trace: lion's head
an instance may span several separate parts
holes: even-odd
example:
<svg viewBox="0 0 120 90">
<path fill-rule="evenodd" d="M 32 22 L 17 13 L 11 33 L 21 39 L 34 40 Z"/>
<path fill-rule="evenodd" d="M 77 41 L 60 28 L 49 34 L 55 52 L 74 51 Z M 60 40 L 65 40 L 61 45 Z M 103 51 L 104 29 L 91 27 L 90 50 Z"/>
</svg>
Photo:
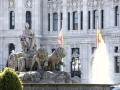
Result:
<svg viewBox="0 0 120 90">
<path fill-rule="evenodd" d="M 60 47 L 56 49 L 55 52 L 59 58 L 64 58 L 66 56 L 64 48 Z"/>
<path fill-rule="evenodd" d="M 41 59 L 47 59 L 48 58 L 48 54 L 47 50 L 43 48 L 39 48 L 36 53 L 36 56 Z"/>
</svg>

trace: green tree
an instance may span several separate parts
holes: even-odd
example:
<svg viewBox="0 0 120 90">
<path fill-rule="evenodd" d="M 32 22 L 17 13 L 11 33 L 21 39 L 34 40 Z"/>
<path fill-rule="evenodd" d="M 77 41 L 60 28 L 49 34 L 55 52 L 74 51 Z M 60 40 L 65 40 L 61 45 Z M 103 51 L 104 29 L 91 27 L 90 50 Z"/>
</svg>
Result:
<svg viewBox="0 0 120 90">
<path fill-rule="evenodd" d="M 22 90 L 22 82 L 21 81 L 14 70 L 10 68 L 5 68 L 4 70 L 0 75 L 0 90 Z"/>
</svg>

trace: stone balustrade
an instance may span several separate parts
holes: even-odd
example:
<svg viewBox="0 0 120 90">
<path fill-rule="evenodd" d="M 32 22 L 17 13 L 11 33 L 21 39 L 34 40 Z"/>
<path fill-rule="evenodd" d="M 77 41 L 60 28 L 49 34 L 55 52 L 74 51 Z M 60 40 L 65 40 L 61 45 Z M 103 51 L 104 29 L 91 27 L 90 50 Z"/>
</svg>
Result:
<svg viewBox="0 0 120 90">
<path fill-rule="evenodd" d="M 43 84 L 35 83 L 31 83 L 27 84 L 29 83 L 24 83 L 23 86 L 23 90 L 110 90 L 110 86 L 112 85 L 104 84 Z"/>
</svg>

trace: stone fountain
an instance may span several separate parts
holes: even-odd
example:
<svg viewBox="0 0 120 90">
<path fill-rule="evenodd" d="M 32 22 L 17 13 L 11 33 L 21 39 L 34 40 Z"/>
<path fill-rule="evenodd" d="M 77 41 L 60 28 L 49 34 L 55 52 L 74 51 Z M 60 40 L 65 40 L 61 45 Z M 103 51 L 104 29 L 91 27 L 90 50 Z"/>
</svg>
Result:
<svg viewBox="0 0 120 90">
<path fill-rule="evenodd" d="M 18 53 L 16 53 L 12 52 L 9 57 L 7 62 L 7 66 L 12 68 L 16 70 L 20 78 L 22 79 L 23 83 L 33 83 L 50 84 L 65 84 L 80 83 L 80 79 L 78 78 L 71 78 L 70 74 L 66 72 L 62 71 L 60 71 L 60 65 L 62 65 L 63 64 L 62 59 L 63 58 L 65 57 L 65 52 L 64 48 L 60 47 L 59 47 L 50 55 L 48 55 L 48 53 L 46 49 L 45 48 L 41 48 L 37 49 L 37 46 L 35 42 L 35 34 L 29 29 L 29 25 L 27 23 L 25 29 L 20 37 L 21 47 L 22 45 L 22 51 Z"/>
</svg>

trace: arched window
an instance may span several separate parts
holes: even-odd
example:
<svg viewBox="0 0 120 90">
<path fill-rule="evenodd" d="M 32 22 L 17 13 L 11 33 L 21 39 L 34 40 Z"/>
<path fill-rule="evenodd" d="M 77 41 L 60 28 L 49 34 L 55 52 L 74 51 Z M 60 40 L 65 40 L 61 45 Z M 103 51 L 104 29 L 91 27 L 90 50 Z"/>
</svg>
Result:
<svg viewBox="0 0 120 90">
<path fill-rule="evenodd" d="M 9 56 L 12 52 L 12 50 L 15 50 L 15 45 L 12 43 L 10 43 L 8 47 L 9 47 Z"/>
<path fill-rule="evenodd" d="M 30 11 L 26 11 L 26 23 L 30 24 L 29 25 L 29 29 L 31 29 L 31 12 Z"/>
<path fill-rule="evenodd" d="M 119 20 L 119 7 L 117 6 L 115 6 L 114 10 L 115 8 L 115 26 L 118 26 Z"/>
<path fill-rule="evenodd" d="M 14 11 L 10 11 L 10 18 L 9 16 L 10 20 L 10 24 L 9 22 L 10 26 L 10 29 L 14 29 L 15 27 L 15 12 Z"/>
</svg>

